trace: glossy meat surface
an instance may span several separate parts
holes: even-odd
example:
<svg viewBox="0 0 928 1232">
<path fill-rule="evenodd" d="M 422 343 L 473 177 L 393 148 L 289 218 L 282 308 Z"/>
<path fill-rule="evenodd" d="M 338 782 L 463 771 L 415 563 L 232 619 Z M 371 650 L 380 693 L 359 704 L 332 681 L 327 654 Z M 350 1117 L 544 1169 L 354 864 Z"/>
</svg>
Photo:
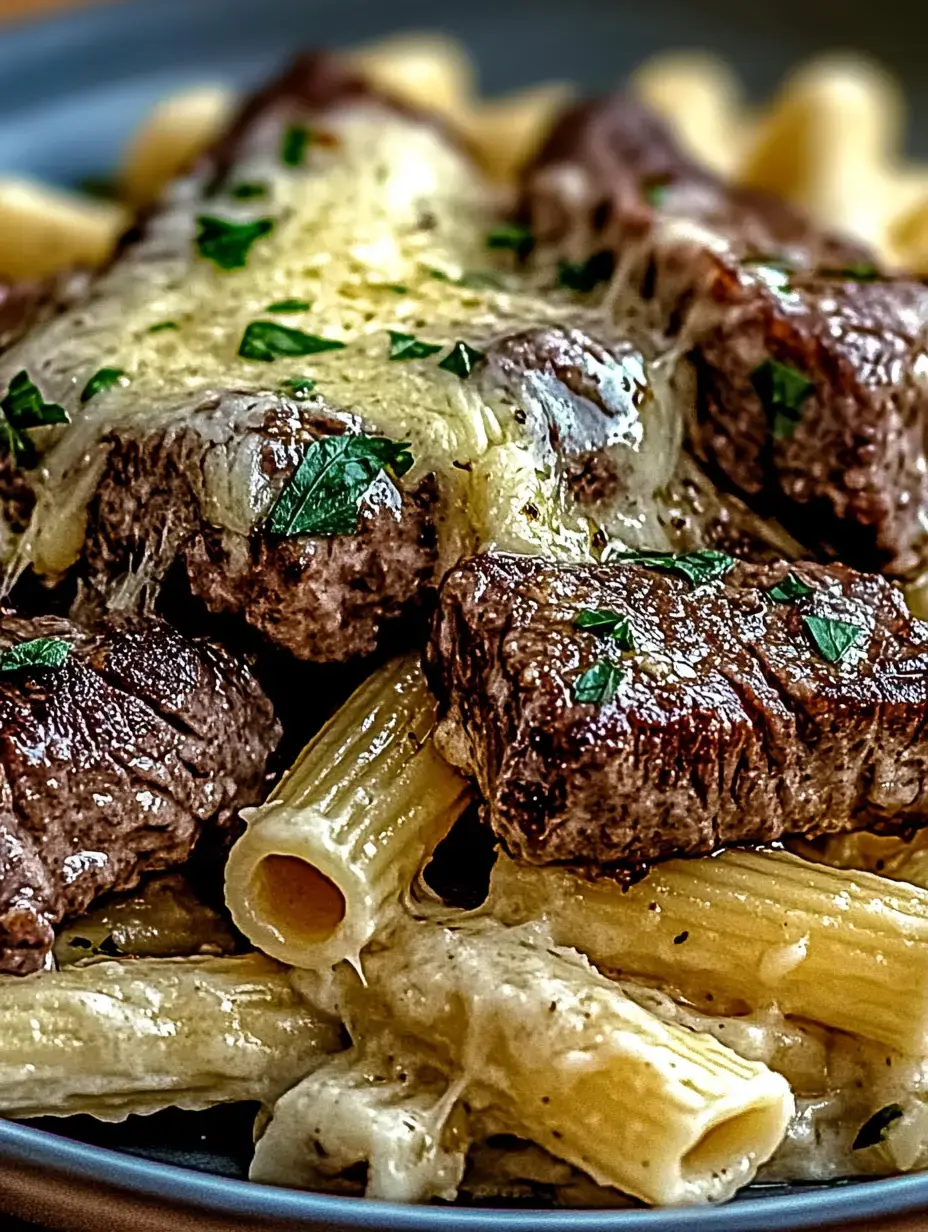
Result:
<svg viewBox="0 0 928 1232">
<path fill-rule="evenodd" d="M 188 640 L 159 622 L 108 622 L 91 635 L 54 616 L 26 620 L 9 612 L 0 617 L 1 649 L 39 638 L 63 639 L 72 648 L 62 666 L 0 674 L 0 971 L 24 974 L 41 968 L 54 938 L 53 926 L 65 917 L 82 912 L 107 891 L 131 888 L 143 873 L 184 863 L 204 826 L 227 827 L 235 809 L 260 798 L 266 762 L 281 735 L 270 705 L 247 668 L 210 643 Z"/>
<path fill-rule="evenodd" d="M 524 207 L 543 250 L 550 245 L 576 262 L 603 249 L 616 255 L 618 295 L 653 335 L 692 358 L 697 378 L 696 408 L 688 427 L 690 446 L 720 482 L 737 492 L 762 516 L 773 516 L 825 558 L 838 556 L 856 567 L 905 575 L 918 569 L 928 553 L 928 287 L 916 280 L 888 275 L 866 248 L 816 228 L 801 212 L 770 195 L 725 184 L 683 155 L 664 125 L 627 97 L 614 96 L 566 113 L 525 178 Z M 794 392 L 785 420 L 764 387 L 764 365 L 771 361 L 791 369 Z"/>
<path fill-rule="evenodd" d="M 922 824 L 928 807 L 928 743 L 923 719 L 928 698 L 928 627 L 909 616 L 900 593 L 883 579 L 836 565 L 734 564 L 722 579 L 696 586 L 672 572 L 631 562 L 574 567 L 509 555 L 488 555 L 463 562 L 444 582 L 428 655 L 429 672 L 443 711 L 438 744 L 449 759 L 478 780 L 490 824 L 512 855 L 532 863 L 565 863 L 633 878 L 650 864 L 672 856 L 705 854 L 729 844 L 773 841 L 786 834 L 840 831 L 868 826 L 892 830 Z M 834 620 L 855 627 L 854 642 L 837 662 L 829 662 L 814 639 L 835 630 Z M 625 641 L 576 625 L 582 612 L 604 612 L 629 621 Z M 604 668 L 613 674 L 598 703 L 583 700 L 584 676 Z M 790 574 L 811 591 L 790 601 L 775 601 L 767 592 Z"/>
</svg>

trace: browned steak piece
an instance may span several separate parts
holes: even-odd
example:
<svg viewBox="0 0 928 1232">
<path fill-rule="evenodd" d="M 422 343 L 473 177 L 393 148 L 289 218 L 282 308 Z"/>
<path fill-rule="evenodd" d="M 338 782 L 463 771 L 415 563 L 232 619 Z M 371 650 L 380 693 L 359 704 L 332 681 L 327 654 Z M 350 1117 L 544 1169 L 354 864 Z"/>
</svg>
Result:
<svg viewBox="0 0 928 1232">
<path fill-rule="evenodd" d="M 868 826 L 892 830 L 923 824 L 928 814 L 928 626 L 909 616 L 900 592 L 884 579 L 832 564 L 742 564 L 716 553 L 658 558 L 656 566 L 625 559 L 601 566 L 561 566 L 536 558 L 506 555 L 471 558 L 449 573 L 442 587 L 427 663 L 442 711 L 438 745 L 450 760 L 477 779 L 491 825 L 510 853 L 530 863 L 560 862 L 630 878 L 669 856 L 706 854 L 728 844 L 768 842 L 787 834 L 816 834 Z"/>
<path fill-rule="evenodd" d="M 145 555 L 151 555 L 155 571 L 173 562 L 184 567 L 191 591 L 212 611 L 241 615 L 251 627 L 302 660 L 339 661 L 374 652 L 382 634 L 420 603 L 437 565 L 437 537 L 432 517 L 436 494 L 433 477 L 426 476 L 408 490 L 382 473 L 360 503 L 357 533 L 332 536 L 278 536 L 244 518 L 239 528 L 215 526 L 209 503 L 219 475 L 227 476 L 229 485 L 247 467 L 251 492 L 261 489 L 263 506 L 269 510 L 291 479 L 309 445 L 318 440 L 360 433 L 361 425 L 356 416 L 329 411 L 320 401 L 295 403 L 273 396 L 230 392 L 207 396 L 185 421 L 139 435 L 131 431 L 110 433 L 105 468 L 89 508 L 85 559 L 96 584 L 137 571 L 135 579 L 145 581 Z"/>
<path fill-rule="evenodd" d="M 698 379 L 697 407 L 690 428 L 690 448 L 762 515 L 773 515 L 827 558 L 837 555 L 859 568 L 908 574 L 928 556 L 928 381 L 928 286 L 916 280 L 885 275 L 868 249 L 820 230 L 797 210 L 768 194 L 725 184 L 683 155 L 664 125 L 628 98 L 615 96 L 566 113 L 526 176 L 523 203 L 544 255 L 551 247 L 572 262 L 616 260 L 617 278 L 650 329 L 692 356 Z"/>
<path fill-rule="evenodd" d="M 0 616 L 0 649 L 44 638 L 66 642 L 71 651 L 61 665 L 8 671 L 0 659 L 0 971 L 23 974 L 41 969 L 53 940 L 53 926 L 67 916 L 82 912 L 102 893 L 133 887 L 143 873 L 180 864 L 186 859 L 204 826 L 227 827 L 235 809 L 260 798 L 266 762 L 281 735 L 270 705 L 247 669 L 210 643 L 185 639 L 161 622 L 107 623 L 92 635 L 57 617 L 26 619 L 6 612 Z"/>
</svg>

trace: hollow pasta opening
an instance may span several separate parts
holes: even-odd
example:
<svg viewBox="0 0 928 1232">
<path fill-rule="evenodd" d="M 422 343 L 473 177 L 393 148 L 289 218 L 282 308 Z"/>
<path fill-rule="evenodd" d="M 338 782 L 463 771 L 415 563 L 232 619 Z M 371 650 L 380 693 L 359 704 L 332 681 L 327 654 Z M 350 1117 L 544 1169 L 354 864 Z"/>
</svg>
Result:
<svg viewBox="0 0 928 1232">
<path fill-rule="evenodd" d="M 289 940 L 304 944 L 318 944 L 330 939 L 344 919 L 346 912 L 346 899 L 340 888 L 317 867 L 296 856 L 272 854 L 264 857 L 254 871 L 252 884 L 254 900 L 258 909 L 273 929 Z"/>
<path fill-rule="evenodd" d="M 681 1159 L 681 1172 L 687 1180 L 697 1181 L 730 1169 L 747 1156 L 767 1155 L 773 1149 L 781 1136 L 782 1128 L 778 1108 L 771 1106 L 746 1110 L 710 1127 Z"/>
</svg>

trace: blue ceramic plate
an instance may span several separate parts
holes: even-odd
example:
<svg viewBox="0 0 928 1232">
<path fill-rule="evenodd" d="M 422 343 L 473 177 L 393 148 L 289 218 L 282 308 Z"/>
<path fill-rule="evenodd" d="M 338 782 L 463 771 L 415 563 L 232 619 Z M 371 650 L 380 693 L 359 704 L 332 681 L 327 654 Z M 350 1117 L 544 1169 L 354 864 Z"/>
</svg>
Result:
<svg viewBox="0 0 928 1232">
<path fill-rule="evenodd" d="M 106 173 L 147 108 L 170 90 L 200 81 L 254 83 L 300 46 L 353 43 L 402 29 L 442 27 L 464 37 L 479 59 L 486 89 L 499 90 L 551 77 L 573 79 L 594 90 L 611 86 L 641 58 L 668 46 L 706 46 L 731 57 L 755 90 L 764 91 L 797 59 L 831 44 L 860 46 L 883 57 L 901 75 L 913 104 L 912 148 L 928 152 L 928 83 L 922 71 L 922 0 L 882 0 L 878 23 L 868 0 L 780 0 L 776 5 L 746 6 L 734 0 L 468 0 L 460 5 L 432 0 L 153 0 L 122 0 L 72 16 L 28 24 L 0 33 L 0 172 L 27 172 L 65 185 Z M 195 1115 L 168 1113 L 106 1127 L 83 1117 L 31 1126 L 0 1123 L 0 1226 L 7 1230 L 10 1211 L 70 1232 L 250 1231 L 265 1228 L 434 1232 L 482 1228 L 498 1232 L 563 1232 L 757 1232 L 871 1218 L 928 1206 L 928 1175 L 828 1187 L 756 1187 L 728 1207 L 674 1211 L 581 1212 L 407 1208 L 265 1188 L 245 1183 L 253 1110 L 242 1107 Z"/>
</svg>

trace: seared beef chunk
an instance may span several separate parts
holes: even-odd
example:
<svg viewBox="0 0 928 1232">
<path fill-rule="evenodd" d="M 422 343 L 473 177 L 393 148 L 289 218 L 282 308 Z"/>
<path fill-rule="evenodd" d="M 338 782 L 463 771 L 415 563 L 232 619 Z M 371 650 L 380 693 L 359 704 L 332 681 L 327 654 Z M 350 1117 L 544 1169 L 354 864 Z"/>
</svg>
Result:
<svg viewBox="0 0 928 1232">
<path fill-rule="evenodd" d="M 372 486 L 360 507 L 357 533 L 333 536 L 276 536 L 244 519 L 239 527 L 217 527 L 211 515 L 217 486 L 233 492 L 236 485 L 263 492 L 267 510 L 291 479 L 308 446 L 319 439 L 360 432 L 358 417 L 330 412 L 320 403 L 296 403 L 272 396 L 229 392 L 206 398 L 186 420 L 145 434 L 115 429 L 104 442 L 109 446 L 105 468 L 89 508 L 86 554 L 89 577 L 105 588 L 135 567 L 145 579 L 144 557 L 150 557 L 149 578 L 175 562 L 184 568 L 191 591 L 214 613 L 228 612 L 245 618 L 249 626 L 303 660 L 340 661 L 374 652 L 382 634 L 420 603 L 436 567 L 435 484 L 430 475 L 407 489 L 383 475 Z"/>
<path fill-rule="evenodd" d="M 427 660 L 442 712 L 438 743 L 449 760 L 478 779 L 490 823 L 510 853 L 530 863 L 563 862 L 632 879 L 652 863 L 676 855 L 704 855 L 728 844 L 768 842 L 787 834 L 834 832 L 866 827 L 895 831 L 924 823 L 928 806 L 928 744 L 924 718 L 928 701 L 928 626 L 911 618 L 897 589 L 877 575 L 862 575 L 840 565 L 737 563 L 727 557 L 704 555 L 658 559 L 663 568 L 623 560 L 595 567 L 563 566 L 528 556 L 489 555 L 464 562 L 445 579 Z"/>
<path fill-rule="evenodd" d="M 105 891 L 131 889 L 143 873 L 184 863 L 204 826 L 227 828 L 236 809 L 261 798 L 266 761 L 281 735 L 270 705 L 247 669 L 210 643 L 185 639 L 158 622 L 108 623 L 91 635 L 56 617 L 25 619 L 7 612 L 0 617 L 0 649 L 44 638 L 65 642 L 71 651 L 59 666 L 26 667 L 10 672 L 0 658 L 0 971 L 23 974 L 41 969 L 54 939 L 53 926 L 66 916 L 82 912 Z"/>
<path fill-rule="evenodd" d="M 797 210 L 765 193 L 724 184 L 681 153 L 665 126 L 628 98 L 616 96 L 567 113 L 526 175 L 524 204 L 543 253 L 551 245 L 575 263 L 603 251 L 617 255 L 618 275 L 651 329 L 689 352 L 697 370 L 699 398 L 690 433 L 691 448 L 762 515 L 773 515 L 825 557 L 837 555 L 859 568 L 908 574 L 928 558 L 928 287 L 919 281 L 885 275 L 868 249 L 821 231 Z"/>
</svg>

